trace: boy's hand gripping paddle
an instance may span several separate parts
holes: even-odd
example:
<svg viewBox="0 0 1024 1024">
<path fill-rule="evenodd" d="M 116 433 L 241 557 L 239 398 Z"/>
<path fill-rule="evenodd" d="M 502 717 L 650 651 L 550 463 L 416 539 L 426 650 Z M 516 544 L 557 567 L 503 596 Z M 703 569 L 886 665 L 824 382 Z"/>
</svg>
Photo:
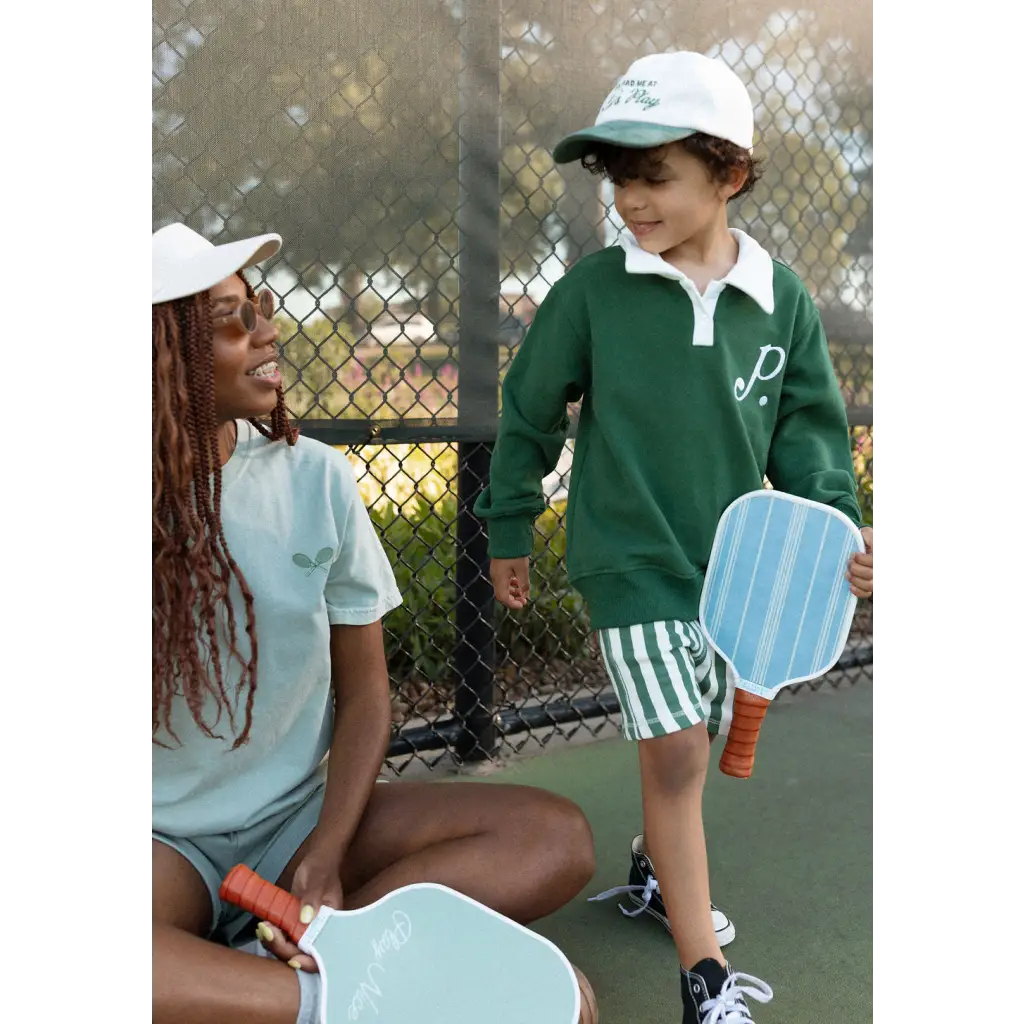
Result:
<svg viewBox="0 0 1024 1024">
<path fill-rule="evenodd" d="M 727 508 L 718 526 L 700 603 L 699 620 L 712 646 L 729 663 L 737 677 L 732 720 L 719 768 L 726 774 L 742 779 L 751 775 L 760 727 L 769 702 L 783 686 L 816 678 L 829 670 L 843 653 L 857 603 L 845 577 L 850 556 L 865 549 L 862 536 L 850 520 L 833 508 L 774 490 L 762 490 L 743 495 Z"/>
<path fill-rule="evenodd" d="M 450 888 L 427 882 L 402 887 L 365 908 L 340 912 L 324 906 L 309 925 L 300 923 L 300 900 L 261 878 L 243 864 L 230 871 L 220 888 L 221 898 L 279 927 L 316 962 L 323 982 L 320 1024 L 360 1021 L 376 1024 L 556 1024 L 577 1024 L 580 1012 L 580 990 L 573 969 L 566 957 L 548 940 Z"/>
</svg>

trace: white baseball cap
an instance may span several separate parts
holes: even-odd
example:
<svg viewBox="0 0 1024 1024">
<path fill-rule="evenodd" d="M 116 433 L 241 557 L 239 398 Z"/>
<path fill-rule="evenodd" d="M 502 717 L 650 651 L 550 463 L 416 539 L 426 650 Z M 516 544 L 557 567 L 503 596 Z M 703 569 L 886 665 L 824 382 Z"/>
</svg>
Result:
<svg viewBox="0 0 1024 1024">
<path fill-rule="evenodd" d="M 753 106 L 743 82 L 724 62 L 695 52 L 650 54 L 633 63 L 602 104 L 593 127 L 572 133 L 554 146 L 553 157 L 558 164 L 581 159 L 595 141 L 631 148 L 651 148 L 682 139 L 699 132 L 727 140 L 747 150 L 753 147 Z"/>
<path fill-rule="evenodd" d="M 240 270 L 257 264 L 274 255 L 280 248 L 282 240 L 278 234 L 270 233 L 216 246 L 200 235 L 181 223 L 172 223 L 152 234 L 152 304 L 161 303 L 203 292 Z"/>
</svg>

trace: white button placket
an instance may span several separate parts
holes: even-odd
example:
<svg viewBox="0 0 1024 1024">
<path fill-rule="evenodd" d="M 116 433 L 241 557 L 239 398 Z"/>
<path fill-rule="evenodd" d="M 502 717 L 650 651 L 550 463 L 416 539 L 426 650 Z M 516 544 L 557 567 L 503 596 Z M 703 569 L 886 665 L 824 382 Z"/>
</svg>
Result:
<svg viewBox="0 0 1024 1024">
<path fill-rule="evenodd" d="M 681 287 L 686 291 L 691 301 L 694 317 L 694 326 L 692 342 L 693 346 L 711 347 L 714 343 L 714 311 L 713 307 L 709 310 L 705 304 L 704 299 L 690 282 L 680 282 Z"/>
</svg>

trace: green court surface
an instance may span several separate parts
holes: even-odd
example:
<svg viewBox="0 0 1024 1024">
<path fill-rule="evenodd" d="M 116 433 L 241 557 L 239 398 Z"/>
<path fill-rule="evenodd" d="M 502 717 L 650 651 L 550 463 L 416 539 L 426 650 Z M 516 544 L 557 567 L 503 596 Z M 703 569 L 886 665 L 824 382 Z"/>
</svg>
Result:
<svg viewBox="0 0 1024 1024">
<path fill-rule="evenodd" d="M 718 772 L 716 743 L 704 804 L 713 898 L 736 923 L 737 939 L 724 950 L 734 969 L 762 978 L 776 990 L 769 1005 L 751 1004 L 756 1024 L 865 1024 L 871 1020 L 871 818 L 872 684 L 863 682 L 851 687 L 780 697 L 769 710 L 751 780 L 734 780 Z M 583 894 L 564 909 L 533 927 L 556 942 L 590 979 L 598 999 L 601 1024 L 650 1024 L 681 1021 L 677 960 L 670 936 L 649 915 L 633 921 L 620 914 L 615 899 L 592 905 L 584 897 L 627 882 L 630 840 L 641 830 L 640 793 L 635 744 L 614 738 L 511 763 L 491 779 L 539 786 L 569 796 L 584 809 L 595 835 L 598 872 Z"/>
</svg>

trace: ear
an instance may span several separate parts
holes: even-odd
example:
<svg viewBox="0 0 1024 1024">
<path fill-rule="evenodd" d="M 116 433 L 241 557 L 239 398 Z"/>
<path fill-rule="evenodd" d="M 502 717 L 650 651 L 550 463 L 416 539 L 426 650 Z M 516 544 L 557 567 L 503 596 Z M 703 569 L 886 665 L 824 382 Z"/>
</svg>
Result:
<svg viewBox="0 0 1024 1024">
<path fill-rule="evenodd" d="M 741 166 L 735 166 L 730 169 L 728 177 L 720 186 L 720 193 L 721 197 L 724 201 L 728 201 L 740 191 L 746 182 L 749 174 L 749 170 Z"/>
</svg>

